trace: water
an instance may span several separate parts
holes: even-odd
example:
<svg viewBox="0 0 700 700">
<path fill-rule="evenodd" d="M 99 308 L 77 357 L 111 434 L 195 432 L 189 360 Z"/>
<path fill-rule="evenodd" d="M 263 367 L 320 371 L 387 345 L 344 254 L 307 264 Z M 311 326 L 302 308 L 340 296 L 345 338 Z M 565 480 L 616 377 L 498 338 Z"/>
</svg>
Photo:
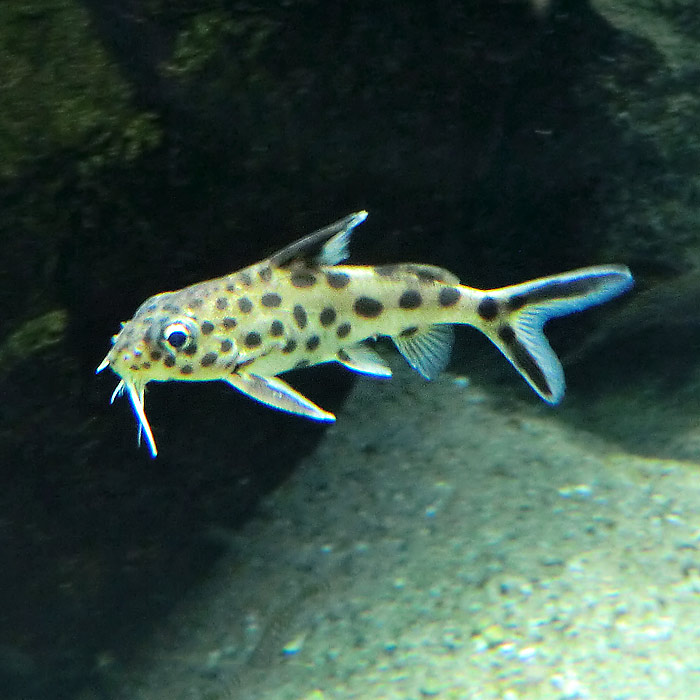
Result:
<svg viewBox="0 0 700 700">
<path fill-rule="evenodd" d="M 414 2 L 385 7 L 309 2 L 230 4 L 153 2 L 144 7 L 63 0 L 13 0 L 0 8 L 0 149 L 1 323 L 0 344 L 0 697 L 7 700 L 158 698 L 640 698 L 691 697 L 697 686 L 699 483 L 697 268 L 700 145 L 696 58 L 700 34 L 695 3 L 619 2 Z M 354 238 L 351 263 L 414 261 L 446 266 L 473 287 L 495 287 L 588 264 L 628 263 L 638 280 L 634 294 L 595 311 L 553 323 L 548 336 L 565 363 L 569 393 L 558 409 L 544 407 L 486 340 L 461 329 L 448 373 L 429 384 L 408 371 L 390 349 L 391 383 L 354 377 L 340 367 L 313 368 L 289 377 L 294 386 L 339 417 L 331 428 L 272 412 L 217 384 L 153 386 L 148 411 L 161 450 L 157 461 L 136 446 L 132 416 L 124 402 L 108 407 L 112 378 L 92 374 L 121 322 L 149 295 L 233 271 L 319 226 L 362 208 L 371 216 Z"/>
</svg>

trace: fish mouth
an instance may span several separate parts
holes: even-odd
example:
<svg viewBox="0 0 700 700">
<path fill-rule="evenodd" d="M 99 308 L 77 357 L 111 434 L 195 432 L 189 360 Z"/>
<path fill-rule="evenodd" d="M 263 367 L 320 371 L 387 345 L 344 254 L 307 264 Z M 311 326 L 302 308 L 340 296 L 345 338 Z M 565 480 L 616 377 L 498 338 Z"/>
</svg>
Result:
<svg viewBox="0 0 700 700">
<path fill-rule="evenodd" d="M 145 383 L 138 385 L 129 378 L 120 377 L 120 381 L 113 392 L 110 401 L 110 405 L 120 396 L 126 392 L 130 400 L 133 410 L 138 422 L 138 443 L 140 446 L 142 435 L 145 435 L 151 456 L 155 458 L 158 452 L 153 434 L 145 413 Z M 96 370 L 96 374 L 100 372 L 110 365 L 109 354 L 100 364 Z"/>
</svg>

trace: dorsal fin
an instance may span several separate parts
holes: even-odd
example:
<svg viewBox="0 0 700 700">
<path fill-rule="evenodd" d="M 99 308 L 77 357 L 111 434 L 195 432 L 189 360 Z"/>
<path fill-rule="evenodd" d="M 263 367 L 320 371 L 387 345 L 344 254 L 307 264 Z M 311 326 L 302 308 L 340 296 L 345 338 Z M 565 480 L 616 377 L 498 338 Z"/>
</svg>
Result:
<svg viewBox="0 0 700 700">
<path fill-rule="evenodd" d="M 316 265 L 335 265 L 348 257 L 348 243 L 353 228 L 363 222 L 367 216 L 367 211 L 359 211 L 304 237 L 287 246 L 274 254 L 269 259 L 269 265 L 276 267 L 283 267 L 293 260 L 300 258 L 311 259 Z"/>
</svg>

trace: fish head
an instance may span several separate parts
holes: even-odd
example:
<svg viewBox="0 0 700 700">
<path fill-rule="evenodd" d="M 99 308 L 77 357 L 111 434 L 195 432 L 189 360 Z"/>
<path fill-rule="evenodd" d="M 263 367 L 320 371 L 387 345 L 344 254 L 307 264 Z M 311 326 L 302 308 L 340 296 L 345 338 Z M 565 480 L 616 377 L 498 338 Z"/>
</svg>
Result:
<svg viewBox="0 0 700 700">
<path fill-rule="evenodd" d="M 144 411 L 144 393 L 146 384 L 151 381 L 187 380 L 191 381 L 223 379 L 234 370 L 238 353 L 235 341 L 226 334 L 215 333 L 213 322 L 201 318 L 212 316 L 203 309 L 192 309 L 179 292 L 166 292 L 147 299 L 137 310 L 132 319 L 122 324 L 122 328 L 112 339 L 112 347 L 96 371 L 110 367 L 121 379 L 112 397 L 112 401 L 124 392 L 128 394 L 139 422 L 139 437 L 144 431 L 153 457 L 157 451 Z"/>
<path fill-rule="evenodd" d="M 122 328 L 112 339 L 112 347 L 100 366 L 103 370 L 107 365 L 123 379 L 144 384 L 151 380 L 164 381 L 175 378 L 170 370 L 176 368 L 178 356 L 188 357 L 187 353 L 196 352 L 198 329 L 194 319 L 183 316 L 178 318 L 145 316 L 140 308 L 132 319 L 122 324 Z"/>
<path fill-rule="evenodd" d="M 192 381 L 222 378 L 233 370 L 238 354 L 236 343 L 231 331 L 236 321 L 227 317 L 219 318 L 221 313 L 205 305 L 191 304 L 193 294 L 189 289 L 177 292 L 168 292 L 156 295 L 146 300 L 138 309 L 132 319 L 122 324 L 121 331 L 112 338 L 112 347 L 100 366 L 100 370 L 108 366 L 124 380 L 137 384 L 144 384 L 150 381 L 188 380 Z"/>
</svg>

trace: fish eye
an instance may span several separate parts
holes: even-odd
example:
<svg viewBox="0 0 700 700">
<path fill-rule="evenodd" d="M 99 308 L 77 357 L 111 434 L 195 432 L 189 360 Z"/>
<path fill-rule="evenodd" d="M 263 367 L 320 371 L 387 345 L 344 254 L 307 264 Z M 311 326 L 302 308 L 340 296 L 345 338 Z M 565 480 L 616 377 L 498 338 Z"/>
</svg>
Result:
<svg viewBox="0 0 700 700">
<path fill-rule="evenodd" d="M 175 322 L 168 325 L 164 328 L 163 335 L 164 340 L 173 348 L 177 350 L 184 347 L 192 336 L 191 330 L 183 323 L 179 322 Z"/>
</svg>

